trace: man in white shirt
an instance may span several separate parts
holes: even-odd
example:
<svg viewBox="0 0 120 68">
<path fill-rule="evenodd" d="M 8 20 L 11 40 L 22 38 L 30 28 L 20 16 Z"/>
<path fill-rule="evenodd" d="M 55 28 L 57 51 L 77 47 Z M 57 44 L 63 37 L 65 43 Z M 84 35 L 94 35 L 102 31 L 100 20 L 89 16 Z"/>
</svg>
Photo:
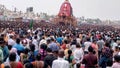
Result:
<svg viewBox="0 0 120 68">
<path fill-rule="evenodd" d="M 84 42 L 85 50 L 84 49 L 86 55 L 88 52 L 88 47 L 91 46 L 92 43 L 90 41 L 90 37 L 89 39 L 88 37 L 86 42 Z"/>
<path fill-rule="evenodd" d="M 42 44 L 47 44 L 47 42 L 43 36 L 39 43 L 39 49 L 41 45 Z"/>
<path fill-rule="evenodd" d="M 13 45 L 17 43 L 13 40 L 13 36 L 11 35 L 10 34 L 10 39 L 8 39 L 8 45 L 14 46 Z"/>
<path fill-rule="evenodd" d="M 100 58 L 101 53 L 102 49 L 105 44 L 105 42 L 102 37 L 98 39 L 100 40 L 97 41 L 98 49 L 98 58 Z"/>
<path fill-rule="evenodd" d="M 81 41 L 81 40 L 79 36 L 79 34 L 76 39 L 77 43 L 82 44 L 80 43 Z"/>
<path fill-rule="evenodd" d="M 75 51 L 73 52 L 75 61 L 78 63 L 80 63 L 82 61 L 84 53 L 83 48 L 80 48 L 80 45 L 78 44 L 77 43 Z"/>
<path fill-rule="evenodd" d="M 82 61 L 84 54 L 83 48 L 82 47 L 81 49 L 79 44 L 76 44 L 76 48 L 74 52 L 73 51 L 74 56 L 73 54 L 76 64 L 75 63 L 74 68 L 78 68 L 77 67 L 76 65 L 82 62 Z"/>
<path fill-rule="evenodd" d="M 117 40 L 118 39 L 113 39 L 112 48 L 115 52 L 115 47 L 118 46 L 117 42 L 116 44 Z"/>
<path fill-rule="evenodd" d="M 35 36 L 32 42 L 33 45 L 34 43 L 35 47 L 35 51 L 38 51 L 39 49 L 37 38 L 37 36 Z"/>
<path fill-rule="evenodd" d="M 29 45 L 30 45 L 31 40 L 26 37 L 22 40 L 22 44 L 24 45 L 24 48 L 26 48 L 30 49 Z"/>
<path fill-rule="evenodd" d="M 16 43 L 13 39 L 13 35 L 10 35 L 8 41 L 8 47 L 9 51 L 12 47 L 12 46 L 16 44 Z"/>
<path fill-rule="evenodd" d="M 59 54 L 58 52 L 59 56 L 58 59 L 54 60 L 52 66 L 52 68 L 69 68 L 69 62 L 67 61 L 63 58 L 64 56 L 64 51 L 63 50 L 59 50 Z"/>
</svg>

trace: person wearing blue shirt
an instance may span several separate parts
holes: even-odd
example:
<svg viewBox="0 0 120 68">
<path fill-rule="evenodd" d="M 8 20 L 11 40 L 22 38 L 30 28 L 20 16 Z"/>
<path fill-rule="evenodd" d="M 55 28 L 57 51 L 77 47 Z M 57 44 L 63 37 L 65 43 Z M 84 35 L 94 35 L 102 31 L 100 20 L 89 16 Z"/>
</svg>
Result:
<svg viewBox="0 0 120 68">
<path fill-rule="evenodd" d="M 18 39 L 20 38 L 16 39 L 16 44 L 12 47 L 15 48 L 16 48 L 18 53 L 19 56 L 20 54 L 20 53 L 24 51 L 24 47 L 21 43 L 20 45 L 20 39 Z"/>
<path fill-rule="evenodd" d="M 63 40 L 62 35 L 59 35 L 56 39 L 57 42 L 61 45 Z"/>
<path fill-rule="evenodd" d="M 48 48 L 51 48 L 53 52 L 56 51 L 58 51 L 60 49 L 59 46 L 58 46 L 53 38 L 51 38 L 51 42 L 52 41 L 48 46 Z"/>
<path fill-rule="evenodd" d="M 0 38 L 0 49 L 2 50 L 3 54 L 3 61 L 7 61 L 6 60 L 9 55 L 9 51 L 8 48 L 5 44 L 5 42 L 3 38 Z"/>
</svg>

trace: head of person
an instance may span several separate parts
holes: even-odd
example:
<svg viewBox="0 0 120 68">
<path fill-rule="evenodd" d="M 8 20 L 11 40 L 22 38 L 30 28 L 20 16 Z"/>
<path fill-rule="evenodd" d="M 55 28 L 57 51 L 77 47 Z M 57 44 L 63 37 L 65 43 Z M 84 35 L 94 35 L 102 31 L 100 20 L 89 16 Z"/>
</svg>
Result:
<svg viewBox="0 0 120 68">
<path fill-rule="evenodd" d="M 38 33 L 38 29 L 35 33 L 36 36 Z"/>
<path fill-rule="evenodd" d="M 14 62 L 16 59 L 16 53 L 12 52 L 9 54 L 9 61 Z"/>
<path fill-rule="evenodd" d="M 90 41 L 90 38 L 87 38 L 87 41 Z"/>
<path fill-rule="evenodd" d="M 4 46 L 5 44 L 4 38 L 0 37 L 0 46 Z"/>
<path fill-rule="evenodd" d="M 29 63 L 31 62 L 27 59 L 25 59 L 24 61 L 23 59 L 23 64 Z"/>
<path fill-rule="evenodd" d="M 26 63 L 24 67 L 25 68 L 34 68 L 32 63 Z"/>
<path fill-rule="evenodd" d="M 34 52 L 35 48 L 35 45 L 34 44 L 30 44 L 30 50 Z"/>
<path fill-rule="evenodd" d="M 10 38 L 13 39 L 13 35 L 10 35 Z"/>
<path fill-rule="evenodd" d="M 69 35 L 66 36 L 68 40 L 70 37 Z"/>
<path fill-rule="evenodd" d="M 62 37 L 62 34 L 59 34 L 59 37 Z"/>
<path fill-rule="evenodd" d="M 37 39 L 37 36 L 34 36 L 34 39 Z"/>
<path fill-rule="evenodd" d="M 60 58 L 63 58 L 65 54 L 64 55 L 64 50 L 59 50 L 58 55 Z"/>
<path fill-rule="evenodd" d="M 101 40 L 104 38 L 101 37 L 97 39 Z"/>
<path fill-rule="evenodd" d="M 52 49 L 50 48 L 48 48 L 46 49 L 47 53 L 52 53 Z"/>
<path fill-rule="evenodd" d="M 114 58 L 116 62 L 120 62 L 120 55 L 115 55 Z"/>
<path fill-rule="evenodd" d="M 72 62 L 71 57 L 70 59 L 72 52 L 72 50 L 68 50 L 68 61 L 69 63 Z"/>
<path fill-rule="evenodd" d="M 71 55 L 72 54 L 72 50 L 68 50 L 68 55 Z"/>
<path fill-rule="evenodd" d="M 45 39 L 44 35 L 43 37 L 42 35 L 42 39 Z"/>
<path fill-rule="evenodd" d="M 95 40 L 93 40 L 93 42 L 95 45 L 97 41 Z"/>
<path fill-rule="evenodd" d="M 71 45 L 76 45 L 77 43 L 76 39 L 74 39 L 71 43 Z"/>
<path fill-rule="evenodd" d="M 16 40 L 17 45 L 18 44 L 20 44 L 20 39 L 18 37 Z"/>
<path fill-rule="evenodd" d="M 50 34 L 46 35 L 49 37 L 50 37 Z"/>
<path fill-rule="evenodd" d="M 22 43 L 25 47 L 28 43 L 27 42 L 27 40 L 22 40 Z"/>
<path fill-rule="evenodd" d="M 24 54 L 28 54 L 29 50 L 30 49 L 26 48 L 24 50 Z"/>
<path fill-rule="evenodd" d="M 51 41 L 55 41 L 55 39 L 51 37 Z"/>
<path fill-rule="evenodd" d="M 117 45 L 115 48 L 115 51 L 119 51 L 119 47 Z"/>
<path fill-rule="evenodd" d="M 105 47 L 109 47 L 110 49 L 110 44 L 111 43 L 107 42 L 105 43 Z"/>
<path fill-rule="evenodd" d="M 48 39 L 47 42 L 48 45 L 51 41 L 51 39 Z"/>
<path fill-rule="evenodd" d="M 113 39 L 114 42 L 117 42 L 117 39 Z"/>
<path fill-rule="evenodd" d="M 42 46 L 40 48 L 44 50 L 48 49 L 47 48 L 47 46 L 48 45 L 44 44 L 39 45 Z"/>
<path fill-rule="evenodd" d="M 109 59 L 108 58 L 107 66 L 110 66 L 110 68 L 113 64 L 113 60 Z"/>
<path fill-rule="evenodd" d="M 7 65 L 3 68 L 12 68 L 8 65 Z"/>
<path fill-rule="evenodd" d="M 63 43 L 68 44 L 68 41 L 66 40 L 63 41 L 65 42 Z"/>
<path fill-rule="evenodd" d="M 52 52 L 56 58 L 57 56 L 58 58 L 58 50 L 56 50 Z"/>
<path fill-rule="evenodd" d="M 94 52 L 94 50 L 92 46 L 89 46 L 88 51 L 92 53 Z"/>
<path fill-rule="evenodd" d="M 79 43 L 77 43 L 76 46 L 76 48 L 80 48 L 81 47 Z"/>
<path fill-rule="evenodd" d="M 39 61 L 41 60 L 41 54 L 37 54 L 36 56 L 36 60 Z"/>
<path fill-rule="evenodd" d="M 79 35 L 77 35 L 77 38 L 79 38 Z"/>
</svg>

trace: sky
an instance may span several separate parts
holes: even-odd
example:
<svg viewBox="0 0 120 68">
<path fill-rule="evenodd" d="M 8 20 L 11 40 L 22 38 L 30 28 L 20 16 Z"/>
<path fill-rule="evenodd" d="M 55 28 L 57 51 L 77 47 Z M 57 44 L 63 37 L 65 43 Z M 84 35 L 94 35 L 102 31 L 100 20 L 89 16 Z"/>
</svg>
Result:
<svg viewBox="0 0 120 68">
<path fill-rule="evenodd" d="M 84 16 L 86 18 L 100 18 L 102 20 L 120 20 L 120 0 L 69 0 L 69 1 L 71 4 L 73 8 L 73 13 L 75 17 L 79 17 Z M 0 4 L 1 4 L 5 5 L 7 9 L 13 10 L 16 6 L 17 10 L 25 12 L 27 7 L 32 7 L 34 8 L 34 12 L 38 13 L 42 12 L 46 13 L 50 15 L 57 15 L 59 11 L 61 4 L 66 0 L 0 0 Z"/>
</svg>

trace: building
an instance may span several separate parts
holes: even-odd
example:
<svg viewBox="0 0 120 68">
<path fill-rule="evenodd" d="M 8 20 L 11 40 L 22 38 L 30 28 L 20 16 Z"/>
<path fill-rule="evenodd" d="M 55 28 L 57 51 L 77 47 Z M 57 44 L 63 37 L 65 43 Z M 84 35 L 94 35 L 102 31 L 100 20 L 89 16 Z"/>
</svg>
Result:
<svg viewBox="0 0 120 68">
<path fill-rule="evenodd" d="M 25 21 L 29 19 L 38 20 L 36 21 L 41 20 L 40 15 L 41 14 L 35 14 L 33 11 L 33 7 L 31 7 L 27 8 L 26 13 L 24 13 L 21 11 L 16 11 L 16 7 L 14 11 L 13 11 L 6 9 L 6 7 L 5 6 L 0 4 L 0 20 L 3 21 L 17 21 L 22 22 L 24 20 Z"/>
</svg>

